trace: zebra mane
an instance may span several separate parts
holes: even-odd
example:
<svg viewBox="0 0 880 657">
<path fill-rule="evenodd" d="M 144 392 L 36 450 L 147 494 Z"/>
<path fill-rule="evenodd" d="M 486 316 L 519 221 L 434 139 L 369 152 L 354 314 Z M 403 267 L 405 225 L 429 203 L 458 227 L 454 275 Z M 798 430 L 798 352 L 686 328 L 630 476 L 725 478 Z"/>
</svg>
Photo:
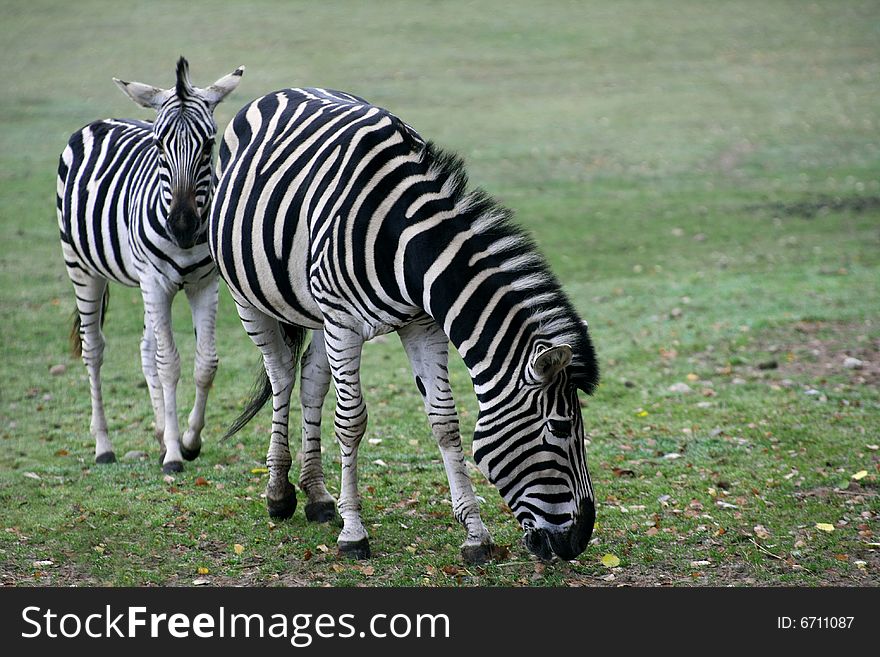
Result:
<svg viewBox="0 0 880 657">
<path fill-rule="evenodd" d="M 182 55 L 177 62 L 176 73 L 176 82 L 175 89 L 177 97 L 183 102 L 195 96 L 195 90 L 191 82 L 189 74 L 189 63 Z"/>
<path fill-rule="evenodd" d="M 598 383 L 599 372 L 592 343 L 585 323 L 580 317 L 530 234 L 512 220 L 515 214 L 479 187 L 468 192 L 468 178 L 462 158 L 456 154 L 442 150 L 432 142 L 426 142 L 420 158 L 437 181 L 442 181 L 443 193 L 453 202 L 456 216 L 468 218 L 473 233 L 478 235 L 487 255 L 501 263 L 505 270 L 519 274 L 513 285 L 516 290 L 528 292 L 528 302 L 533 318 L 537 319 L 540 333 L 557 344 L 567 344 L 572 348 L 573 360 L 569 369 L 571 382 L 579 389 L 591 394 Z"/>
</svg>

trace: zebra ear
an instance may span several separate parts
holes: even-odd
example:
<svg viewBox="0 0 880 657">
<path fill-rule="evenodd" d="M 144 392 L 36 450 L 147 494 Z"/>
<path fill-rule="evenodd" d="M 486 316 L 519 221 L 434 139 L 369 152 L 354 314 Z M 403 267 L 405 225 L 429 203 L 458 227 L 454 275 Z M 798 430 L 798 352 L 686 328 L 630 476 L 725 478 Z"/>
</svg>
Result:
<svg viewBox="0 0 880 657">
<path fill-rule="evenodd" d="M 146 108 L 159 109 L 168 97 L 170 91 L 137 82 L 127 82 L 114 77 L 113 80 L 120 89 L 137 104 Z"/>
<path fill-rule="evenodd" d="M 532 363 L 532 369 L 537 378 L 545 382 L 550 382 L 555 376 L 572 362 L 573 355 L 571 347 L 567 344 L 564 344 L 544 349 L 538 351 L 534 357 Z"/>
<path fill-rule="evenodd" d="M 199 94 L 209 105 L 213 109 L 218 104 L 230 93 L 236 89 L 245 70 L 245 66 L 240 66 L 231 73 L 221 78 L 207 88 L 199 90 Z"/>
</svg>

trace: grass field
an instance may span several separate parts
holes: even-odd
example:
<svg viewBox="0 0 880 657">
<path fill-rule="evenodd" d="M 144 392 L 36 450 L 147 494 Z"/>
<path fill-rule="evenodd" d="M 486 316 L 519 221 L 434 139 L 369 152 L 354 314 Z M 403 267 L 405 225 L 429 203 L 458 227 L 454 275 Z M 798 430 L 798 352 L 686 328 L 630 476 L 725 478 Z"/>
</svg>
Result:
<svg viewBox="0 0 880 657">
<path fill-rule="evenodd" d="M 358 3 L 61 2 L 1 0 L 6 76 L 0 102 L 0 313 L 3 337 L 0 388 L 0 575 L 3 585 L 145 584 L 362 585 L 880 585 L 880 284 L 880 7 L 873 1 L 605 2 Z M 104 397 L 116 454 L 147 450 L 148 461 L 94 466 L 86 372 L 66 348 L 74 297 L 60 255 L 54 208 L 55 164 L 69 134 L 96 117 L 148 117 L 113 87 L 111 76 L 170 87 L 177 54 L 187 55 L 196 84 L 205 85 L 243 63 L 248 69 L 238 91 L 216 112 L 220 129 L 244 102 L 280 87 L 306 85 L 345 89 L 392 110 L 430 139 L 465 156 L 473 182 L 499 197 L 531 231 L 590 327 L 603 371 L 602 385 L 583 407 L 598 506 L 593 544 L 573 563 L 539 564 L 520 545 L 520 530 L 493 487 L 474 471 L 487 526 L 508 553 L 484 567 L 464 567 L 457 550 L 465 534 L 452 518 L 444 472 L 396 336 L 366 345 L 364 375 L 372 422 L 361 450 L 361 489 L 374 558 L 361 564 L 336 558 L 336 526 L 307 524 L 301 509 L 289 522 L 269 523 L 261 493 L 270 417 L 265 411 L 231 442 L 218 441 L 248 395 L 259 361 L 224 289 L 217 332 L 221 365 L 209 403 L 203 455 L 171 482 L 161 476 L 139 356 L 142 315 L 138 291 L 114 286 L 105 333 Z M 192 403 L 192 330 L 183 297 L 174 306 L 183 366 L 181 409 Z M 452 373 L 468 448 L 476 409 L 468 375 L 456 356 Z M 331 492 L 339 492 L 338 452 L 325 421 L 325 463 Z M 861 370 L 844 367 L 846 357 L 862 360 Z"/>
</svg>

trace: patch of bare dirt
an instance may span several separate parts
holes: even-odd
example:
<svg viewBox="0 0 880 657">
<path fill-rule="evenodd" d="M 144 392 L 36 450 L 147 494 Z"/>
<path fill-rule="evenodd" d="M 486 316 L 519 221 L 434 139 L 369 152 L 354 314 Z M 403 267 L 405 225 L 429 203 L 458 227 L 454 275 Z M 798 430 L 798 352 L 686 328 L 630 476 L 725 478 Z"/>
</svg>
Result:
<svg viewBox="0 0 880 657">
<path fill-rule="evenodd" d="M 880 197 L 873 196 L 840 197 L 820 196 L 806 200 L 786 203 L 778 202 L 752 206 L 751 210 L 769 213 L 773 216 L 785 216 L 809 219 L 835 212 L 866 213 L 880 211 Z"/>
<path fill-rule="evenodd" d="M 790 329 L 757 338 L 756 350 L 765 350 L 775 356 L 771 360 L 753 365 L 760 370 L 777 369 L 780 379 L 821 380 L 833 376 L 845 376 L 852 385 L 878 386 L 880 382 L 880 327 L 872 323 L 848 322 L 799 321 Z"/>
</svg>

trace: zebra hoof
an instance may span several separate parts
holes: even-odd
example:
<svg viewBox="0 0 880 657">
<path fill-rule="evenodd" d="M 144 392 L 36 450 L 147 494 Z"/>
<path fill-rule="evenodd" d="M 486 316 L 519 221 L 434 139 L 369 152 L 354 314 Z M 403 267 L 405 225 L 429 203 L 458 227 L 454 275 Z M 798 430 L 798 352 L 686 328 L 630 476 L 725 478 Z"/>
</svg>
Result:
<svg viewBox="0 0 880 657">
<path fill-rule="evenodd" d="M 182 472 L 184 468 L 182 461 L 172 461 L 162 465 L 162 472 L 165 474 L 170 474 Z"/>
<path fill-rule="evenodd" d="M 297 506 L 296 492 L 292 491 L 289 495 L 279 500 L 274 500 L 267 497 L 267 507 L 270 518 L 276 519 L 285 520 L 293 516 Z"/>
<path fill-rule="evenodd" d="M 184 459 L 188 461 L 192 461 L 196 459 L 200 454 L 201 448 L 201 443 L 194 449 L 191 450 L 181 443 L 181 452 Z"/>
<path fill-rule="evenodd" d="M 338 552 L 339 556 L 343 556 L 360 560 L 370 558 L 371 552 L 368 539 L 364 538 L 357 541 L 338 541 Z"/>
<path fill-rule="evenodd" d="M 306 517 L 309 522 L 324 523 L 332 521 L 336 518 L 336 510 L 334 501 L 321 501 L 317 502 L 310 502 L 305 505 L 305 513 Z"/>
<path fill-rule="evenodd" d="M 96 456 L 95 461 L 98 464 L 106 464 L 115 463 L 116 461 L 115 453 L 112 451 L 108 451 Z"/>
<path fill-rule="evenodd" d="M 464 563 L 468 565 L 479 565 L 491 561 L 492 557 L 492 543 L 484 543 L 486 544 L 466 545 L 461 547 L 461 553 Z"/>
</svg>

